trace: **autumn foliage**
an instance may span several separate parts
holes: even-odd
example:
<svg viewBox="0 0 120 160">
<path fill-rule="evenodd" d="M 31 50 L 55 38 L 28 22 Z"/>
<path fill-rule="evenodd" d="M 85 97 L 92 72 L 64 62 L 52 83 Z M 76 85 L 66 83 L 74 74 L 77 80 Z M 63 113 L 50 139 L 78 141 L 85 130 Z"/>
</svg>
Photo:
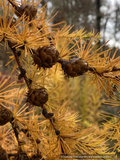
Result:
<svg viewBox="0 0 120 160">
<path fill-rule="evenodd" d="M 67 26 L 64 21 L 56 24 L 52 23 L 55 15 L 52 16 L 52 13 L 46 18 L 46 7 L 37 7 L 40 2 L 21 0 L 21 2 L 10 0 L 1 0 L 0 3 L 3 12 L 0 18 L 0 41 L 9 56 L 10 59 L 6 65 L 11 66 L 11 70 L 10 77 L 2 77 L 2 73 L 1 72 L 0 87 L 0 159 L 35 160 L 58 160 L 61 155 L 70 155 L 74 157 L 76 155 L 116 155 L 116 150 L 119 151 L 119 127 L 119 119 L 114 117 L 111 122 L 107 121 L 99 127 L 96 121 L 99 115 L 98 113 L 101 103 L 100 95 L 105 94 L 108 101 L 106 103 L 114 106 L 119 104 L 119 97 L 115 98 L 116 94 L 113 88 L 116 85 L 119 92 L 120 57 L 116 57 L 117 49 L 111 56 L 111 49 L 103 51 L 102 48 L 105 44 L 99 47 L 98 44 L 100 37 L 99 33 L 95 33 L 92 31 L 89 33 L 83 29 L 77 30 L 71 33 L 71 25 Z M 79 115 L 78 108 L 79 108 L 85 120 L 91 122 L 86 126 L 81 116 Z M 114 139 L 117 141 L 115 145 L 110 148 L 109 145 L 109 141 Z M 89 112 L 93 117 L 84 117 L 84 113 Z M 11 76 L 15 80 L 10 83 L 9 79 Z M 87 98 L 87 102 L 85 105 L 85 95 Z M 14 66 L 10 63 L 14 61 Z M 84 107 L 88 105 L 90 104 L 90 107 Z M 79 78 L 83 76 L 82 80 Z M 92 90 L 88 91 L 90 87 Z M 82 98 L 80 99 L 80 93 Z M 105 120 L 107 118 L 103 116 Z"/>
</svg>

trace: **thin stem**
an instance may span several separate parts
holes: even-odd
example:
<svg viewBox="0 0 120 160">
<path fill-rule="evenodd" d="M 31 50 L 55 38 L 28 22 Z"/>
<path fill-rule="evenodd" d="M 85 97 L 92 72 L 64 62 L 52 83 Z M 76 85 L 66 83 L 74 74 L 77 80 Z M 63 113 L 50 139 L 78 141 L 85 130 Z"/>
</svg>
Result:
<svg viewBox="0 0 120 160">
<path fill-rule="evenodd" d="M 53 121 L 53 117 L 49 119 L 55 131 L 56 135 L 59 135 L 60 133 L 60 131 L 56 129 L 55 125 Z"/>
<path fill-rule="evenodd" d="M 104 71 L 101 73 L 97 72 L 96 68 L 92 67 L 88 67 L 90 68 L 88 70 L 94 73 L 98 73 L 97 74 L 102 76 L 104 73 L 115 72 L 116 71 L 120 71 L 120 68 L 117 68 L 115 65 L 114 67 L 113 65 L 112 70 L 108 69 Z"/>
<path fill-rule="evenodd" d="M 14 118 L 13 118 L 10 123 L 11 123 L 13 129 L 15 134 L 16 139 L 17 139 L 19 145 L 18 134 L 18 128 L 19 128 L 17 124 L 17 123 L 14 122 Z"/>
<path fill-rule="evenodd" d="M 52 124 L 53 128 L 55 131 L 56 135 L 59 135 L 60 133 L 60 131 L 56 129 L 54 122 L 54 120 L 53 115 L 55 114 L 47 112 L 46 108 L 45 107 L 45 106 L 40 107 L 42 108 L 42 113 L 45 118 L 49 119 L 51 124 Z"/>
<path fill-rule="evenodd" d="M 18 65 L 20 71 L 22 72 L 23 70 L 23 68 L 20 62 L 19 57 L 17 53 L 19 52 L 17 50 L 14 46 L 13 48 L 14 44 L 12 44 L 12 42 L 8 40 L 8 44 L 12 51 L 13 51 L 14 55 L 15 58 Z M 27 77 L 25 73 L 23 76 L 23 77 L 26 83 L 28 88 L 31 89 L 31 84 L 29 79 Z"/>
</svg>

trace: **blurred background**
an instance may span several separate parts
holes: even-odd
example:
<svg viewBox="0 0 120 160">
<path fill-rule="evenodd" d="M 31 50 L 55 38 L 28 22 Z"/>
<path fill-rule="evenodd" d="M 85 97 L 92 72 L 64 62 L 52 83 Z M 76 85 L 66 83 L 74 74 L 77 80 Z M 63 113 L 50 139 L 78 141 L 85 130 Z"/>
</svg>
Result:
<svg viewBox="0 0 120 160">
<path fill-rule="evenodd" d="M 54 23 L 59 22 L 64 20 L 68 23 L 66 24 L 74 24 L 73 30 L 79 29 L 85 27 L 85 29 L 88 31 L 92 31 L 90 30 L 95 29 L 95 31 L 101 32 L 101 34 L 102 38 L 101 43 L 103 43 L 108 40 L 110 40 L 109 44 L 108 42 L 109 47 L 120 47 L 120 1 L 118 0 L 59 0 L 61 1 L 55 0 L 42 0 L 41 4 L 42 6 L 47 3 L 47 12 L 48 16 L 49 14 L 52 10 L 54 7 L 54 12 L 55 12 L 59 11 L 58 15 L 55 18 L 53 22 Z"/>
</svg>

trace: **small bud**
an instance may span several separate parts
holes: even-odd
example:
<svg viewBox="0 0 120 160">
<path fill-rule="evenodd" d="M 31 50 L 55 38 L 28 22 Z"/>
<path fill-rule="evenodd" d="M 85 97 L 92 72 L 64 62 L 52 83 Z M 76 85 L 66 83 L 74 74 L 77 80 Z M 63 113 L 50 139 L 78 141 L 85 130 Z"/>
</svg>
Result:
<svg viewBox="0 0 120 160">
<path fill-rule="evenodd" d="M 26 135 L 27 137 L 31 137 L 31 135 L 28 131 Z"/>
<path fill-rule="evenodd" d="M 59 135 L 60 133 L 60 131 L 59 130 L 55 130 L 56 135 Z"/>
<path fill-rule="evenodd" d="M 51 113 L 48 113 L 45 107 L 44 107 L 42 111 L 42 113 L 44 116 L 44 117 L 49 119 L 50 118 L 55 114 Z"/>
<path fill-rule="evenodd" d="M 18 77 L 18 80 L 20 80 L 25 76 L 26 70 L 22 68 L 21 71 L 21 72 Z"/>
<path fill-rule="evenodd" d="M 21 55 L 21 51 L 19 49 L 17 52 L 18 57 L 19 56 Z"/>
<path fill-rule="evenodd" d="M 36 142 L 38 144 L 41 142 L 37 137 Z"/>
<path fill-rule="evenodd" d="M 29 83 L 32 84 L 32 80 L 30 79 L 29 78 Z"/>
<path fill-rule="evenodd" d="M 28 131 L 28 129 L 26 129 L 22 128 L 21 131 L 26 134 Z"/>
</svg>

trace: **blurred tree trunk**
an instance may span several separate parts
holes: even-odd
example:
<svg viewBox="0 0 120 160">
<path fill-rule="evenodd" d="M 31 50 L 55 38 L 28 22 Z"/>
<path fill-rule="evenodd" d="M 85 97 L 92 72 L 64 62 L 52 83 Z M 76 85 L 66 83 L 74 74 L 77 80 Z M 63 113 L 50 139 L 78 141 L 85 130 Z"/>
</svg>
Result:
<svg viewBox="0 0 120 160">
<path fill-rule="evenodd" d="M 97 32 L 99 32 L 100 34 L 101 28 L 101 24 L 100 26 L 101 18 L 101 14 L 100 10 L 101 4 L 101 0 L 96 0 L 96 13 L 97 11 L 96 16 L 96 28 Z M 100 39 L 98 43 L 98 48 L 99 48 L 101 44 L 100 41 Z"/>
<path fill-rule="evenodd" d="M 71 24 L 72 25 L 74 24 L 73 30 L 80 29 L 80 28 L 84 28 L 84 26 L 87 31 L 91 31 L 91 30 L 96 27 L 96 19 L 94 18 L 96 15 L 96 6 L 95 2 L 97 1 L 93 0 L 89 1 L 90 0 L 63 0 L 59 1 L 55 0 L 47 0 L 47 1 L 52 3 L 51 11 L 54 7 L 55 8 L 55 12 L 58 11 L 59 11 L 58 15 L 55 18 L 53 23 L 57 23 L 65 20 L 67 24 Z"/>
<path fill-rule="evenodd" d="M 100 9 L 101 5 L 101 1 L 100 0 L 96 0 L 96 9 L 97 13 L 96 16 L 97 14 L 96 19 L 96 24 L 97 24 L 96 28 L 99 33 L 101 28 L 101 26 L 100 28 L 101 16 Z"/>
</svg>

